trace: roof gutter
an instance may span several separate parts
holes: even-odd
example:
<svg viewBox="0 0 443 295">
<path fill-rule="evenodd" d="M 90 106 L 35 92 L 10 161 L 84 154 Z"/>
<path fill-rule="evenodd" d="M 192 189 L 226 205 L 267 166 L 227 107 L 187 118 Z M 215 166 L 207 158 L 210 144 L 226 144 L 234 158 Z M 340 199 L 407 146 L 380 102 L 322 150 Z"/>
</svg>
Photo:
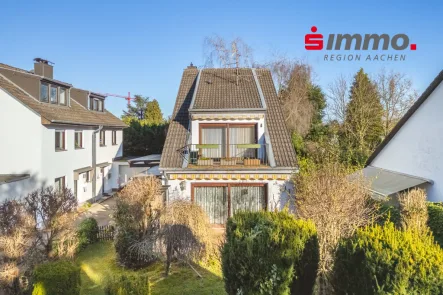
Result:
<svg viewBox="0 0 443 295">
<path fill-rule="evenodd" d="M 235 109 L 189 109 L 189 112 L 192 113 L 200 113 L 215 112 L 219 113 L 220 112 L 262 112 L 266 111 L 266 108 L 237 108 Z"/>
</svg>

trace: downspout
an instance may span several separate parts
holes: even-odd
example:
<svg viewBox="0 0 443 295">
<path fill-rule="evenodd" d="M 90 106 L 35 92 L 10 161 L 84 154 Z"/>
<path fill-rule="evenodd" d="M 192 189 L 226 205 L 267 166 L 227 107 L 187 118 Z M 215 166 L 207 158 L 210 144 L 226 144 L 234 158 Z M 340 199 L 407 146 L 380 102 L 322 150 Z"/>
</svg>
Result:
<svg viewBox="0 0 443 295">
<path fill-rule="evenodd" d="M 100 132 L 103 128 L 103 126 L 99 126 L 99 128 L 98 129 L 93 131 L 92 138 L 92 169 L 93 173 L 92 184 L 92 199 L 94 203 L 96 200 L 96 149 L 97 145 L 96 140 L 96 134 Z"/>
</svg>

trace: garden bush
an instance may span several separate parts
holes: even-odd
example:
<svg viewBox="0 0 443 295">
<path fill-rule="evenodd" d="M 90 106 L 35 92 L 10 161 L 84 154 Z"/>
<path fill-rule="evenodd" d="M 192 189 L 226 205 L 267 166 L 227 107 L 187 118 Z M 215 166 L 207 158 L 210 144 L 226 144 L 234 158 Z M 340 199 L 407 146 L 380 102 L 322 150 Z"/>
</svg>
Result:
<svg viewBox="0 0 443 295">
<path fill-rule="evenodd" d="M 432 232 L 434 236 L 436 242 L 443 248 L 443 204 L 441 203 L 433 203 L 429 202 L 427 205 L 428 209 L 428 226 Z"/>
<path fill-rule="evenodd" d="M 105 286 L 105 295 L 151 295 L 149 281 L 147 274 L 126 274 L 114 276 L 108 279 Z"/>
<path fill-rule="evenodd" d="M 85 247 L 98 241 L 98 234 L 99 230 L 97 222 L 94 218 L 90 217 L 91 218 L 84 219 L 80 224 L 78 230 L 78 235 L 80 244 L 79 247 L 80 249 L 84 249 Z"/>
<path fill-rule="evenodd" d="M 60 261 L 49 262 L 38 266 L 34 269 L 33 276 L 34 287 L 32 295 L 76 295 L 80 294 L 80 268 L 70 261 L 64 260 L 58 260 Z"/>
<path fill-rule="evenodd" d="M 263 212 L 242 212 L 229 219 L 226 228 L 226 242 L 222 249 L 222 269 L 225 282 L 225 288 L 228 294 L 312 294 L 318 266 L 319 255 L 317 235 L 314 224 L 310 221 L 298 220 L 285 211 L 281 212 Z"/>
<path fill-rule="evenodd" d="M 443 250 L 435 243 L 432 235 L 428 232 L 424 232 L 414 229 L 400 230 L 396 229 L 393 223 L 388 223 L 383 226 L 377 225 L 359 229 L 353 237 L 341 241 L 336 254 L 332 280 L 336 295 L 337 294 L 443 294 Z"/>
</svg>

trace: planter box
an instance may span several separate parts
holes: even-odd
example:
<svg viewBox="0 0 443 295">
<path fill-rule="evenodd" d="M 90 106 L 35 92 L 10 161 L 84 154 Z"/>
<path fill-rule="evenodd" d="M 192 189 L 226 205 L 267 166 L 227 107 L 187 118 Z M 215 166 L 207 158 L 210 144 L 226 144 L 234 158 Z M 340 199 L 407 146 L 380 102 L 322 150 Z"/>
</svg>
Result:
<svg viewBox="0 0 443 295">
<path fill-rule="evenodd" d="M 223 159 L 222 157 L 220 164 L 220 165 L 225 166 L 229 166 L 236 165 L 236 160 L 235 158 L 231 159 Z"/>
<path fill-rule="evenodd" d="M 213 159 L 198 159 L 197 161 L 197 165 L 202 166 L 213 166 Z"/>
<path fill-rule="evenodd" d="M 244 159 L 244 165 L 247 166 L 259 166 L 260 164 L 260 159 Z"/>
</svg>

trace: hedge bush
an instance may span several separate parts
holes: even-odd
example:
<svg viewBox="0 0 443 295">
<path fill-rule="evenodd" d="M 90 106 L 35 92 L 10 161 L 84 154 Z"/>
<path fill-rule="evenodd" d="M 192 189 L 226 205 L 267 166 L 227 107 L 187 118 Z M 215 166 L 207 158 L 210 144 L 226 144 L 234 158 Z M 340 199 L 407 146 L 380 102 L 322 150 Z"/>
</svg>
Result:
<svg viewBox="0 0 443 295">
<path fill-rule="evenodd" d="M 80 268 L 70 261 L 64 260 L 58 260 L 60 261 L 49 262 L 36 267 L 33 272 L 33 278 L 34 286 L 32 295 L 76 295 L 80 294 Z"/>
<path fill-rule="evenodd" d="M 433 203 L 429 202 L 428 205 L 428 226 L 432 232 L 434 236 L 436 242 L 443 248 L 443 204 L 441 203 Z"/>
<path fill-rule="evenodd" d="M 392 222 L 382 226 L 377 225 L 358 230 L 353 237 L 341 241 L 337 251 L 332 280 L 336 294 L 443 294 L 443 250 L 435 243 L 432 234 L 409 230 L 402 231 L 396 229 Z"/>
<path fill-rule="evenodd" d="M 99 230 L 97 222 L 94 218 L 90 217 L 85 219 L 80 223 L 78 230 L 78 235 L 80 244 L 79 245 L 79 249 L 83 249 L 88 245 L 92 244 L 98 241 L 98 236 Z"/>
<path fill-rule="evenodd" d="M 149 281 L 147 274 L 135 274 L 128 274 L 115 276 L 107 280 L 105 287 L 105 295 L 151 295 Z"/>
<path fill-rule="evenodd" d="M 228 294 L 312 294 L 318 266 L 319 254 L 317 235 L 314 224 L 309 221 L 298 220 L 286 212 L 263 212 L 242 212 L 229 219 L 226 228 L 226 242 L 222 249 L 222 269 L 225 282 L 225 288 Z"/>
</svg>

